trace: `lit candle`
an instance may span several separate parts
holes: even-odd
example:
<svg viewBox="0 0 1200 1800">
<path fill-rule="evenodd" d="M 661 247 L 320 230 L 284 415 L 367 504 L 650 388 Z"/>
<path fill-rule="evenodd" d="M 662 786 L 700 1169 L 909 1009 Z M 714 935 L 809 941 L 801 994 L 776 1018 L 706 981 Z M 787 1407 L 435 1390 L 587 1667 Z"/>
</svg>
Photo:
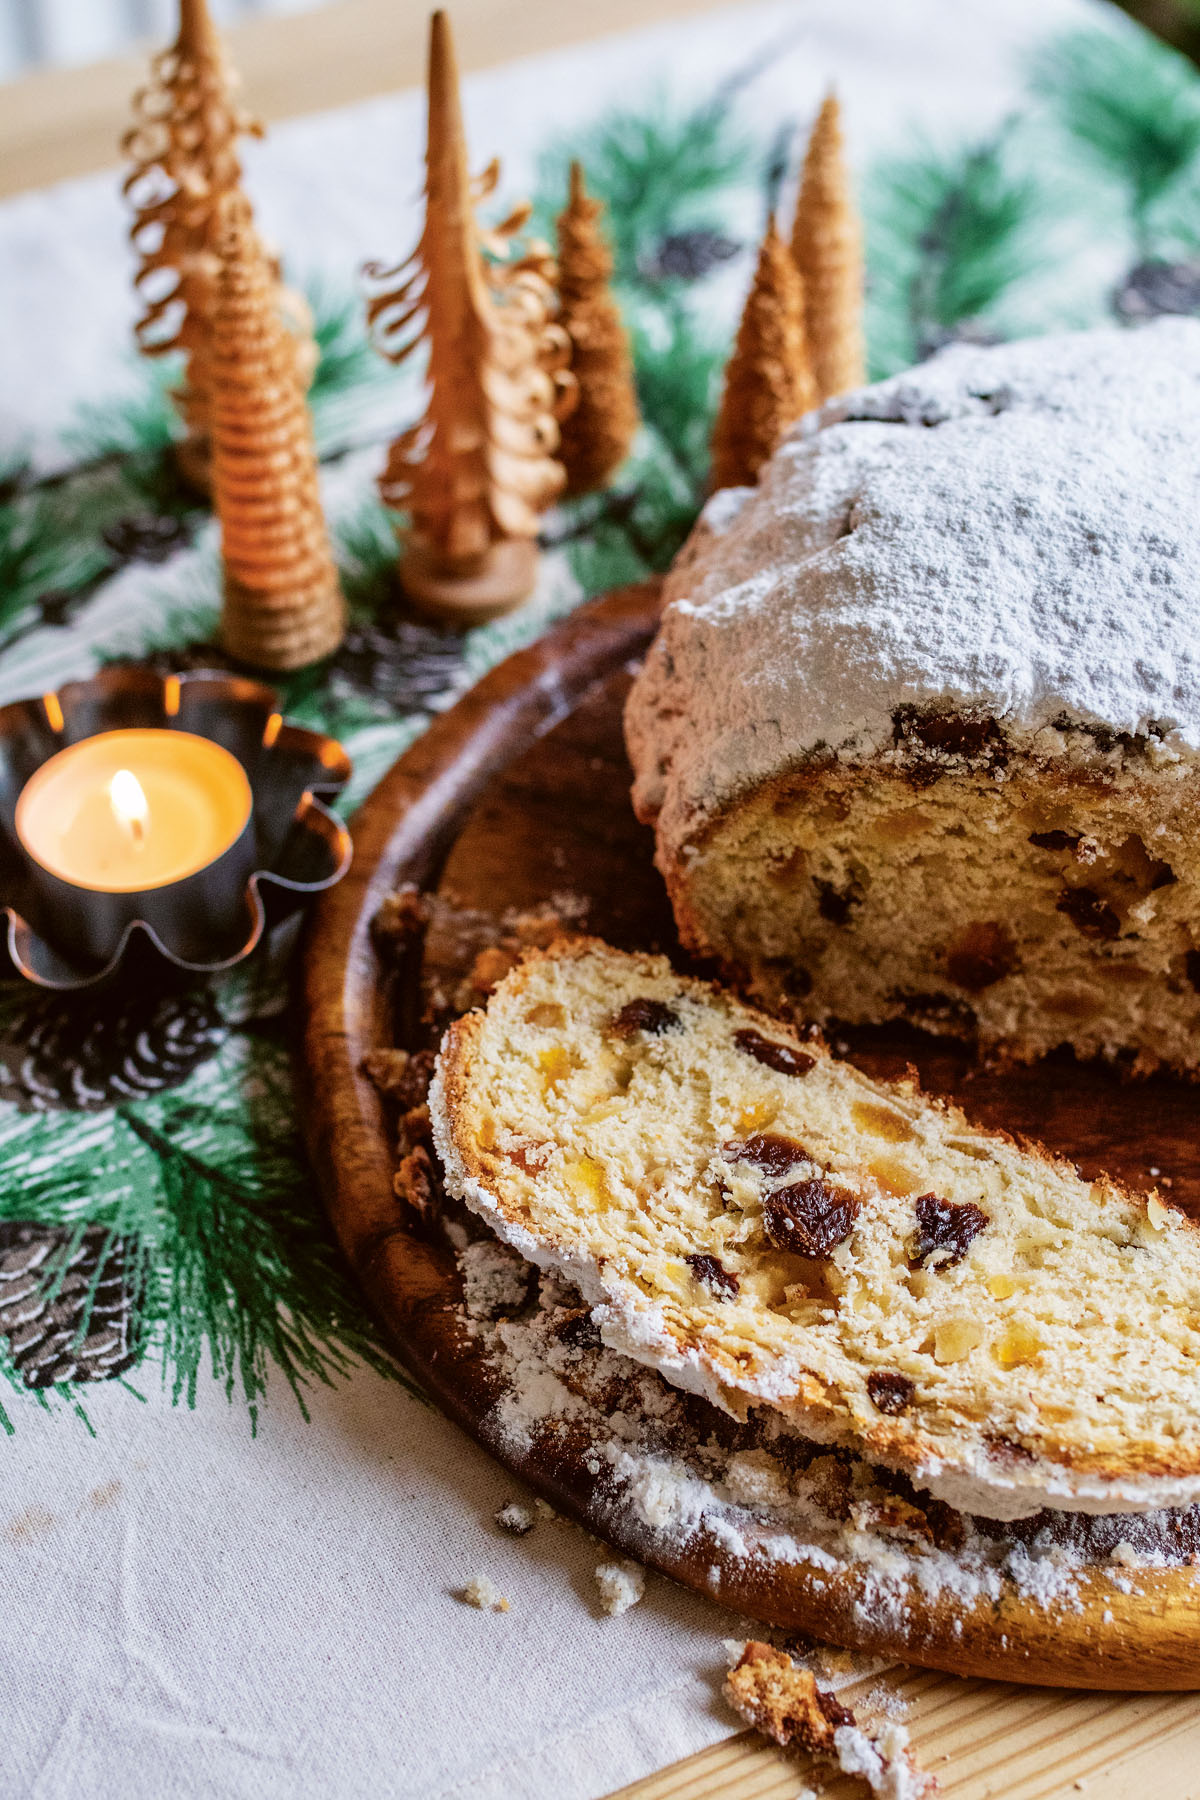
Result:
<svg viewBox="0 0 1200 1800">
<path fill-rule="evenodd" d="M 232 845 L 251 815 L 251 785 L 239 761 L 222 746 L 187 732 L 158 729 L 130 729 L 99 734 L 60 751 L 33 775 L 18 799 L 15 817 L 17 835 L 29 855 L 59 879 L 86 888 L 110 892 L 142 891 L 172 884 L 212 862 Z"/>
<path fill-rule="evenodd" d="M 244 886 L 252 864 L 252 791 L 242 763 L 223 746 L 192 733 L 173 729 L 124 729 L 101 733 L 64 748 L 35 771 L 18 796 L 14 820 L 16 835 L 31 864 L 44 906 L 54 915 L 56 934 L 99 960 L 112 955 L 129 923 L 142 918 L 184 958 L 193 954 L 205 921 L 220 930 L 219 914 L 237 913 L 244 903 Z"/>
</svg>

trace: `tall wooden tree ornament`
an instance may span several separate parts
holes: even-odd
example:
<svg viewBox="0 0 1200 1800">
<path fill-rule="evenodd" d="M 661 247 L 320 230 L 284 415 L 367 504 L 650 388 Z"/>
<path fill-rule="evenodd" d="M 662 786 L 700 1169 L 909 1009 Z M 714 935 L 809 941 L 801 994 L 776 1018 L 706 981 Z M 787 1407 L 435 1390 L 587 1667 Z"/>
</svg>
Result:
<svg viewBox="0 0 1200 1800">
<path fill-rule="evenodd" d="M 239 139 L 263 134 L 261 125 L 237 102 L 238 83 L 204 0 L 180 0 L 179 29 L 173 46 L 153 60 L 150 83 L 134 96 L 135 123 L 122 140 L 122 152 L 133 161 L 123 189 L 136 214 L 129 234 L 140 263 L 134 280 L 143 309 L 134 329 L 138 346 L 149 357 L 182 350 L 186 360 L 184 382 L 171 394 L 187 433 L 177 452 L 185 476 L 201 489 L 209 486 L 209 390 L 205 362 L 215 295 L 218 218 L 223 197 L 240 189 Z M 296 361 L 306 381 L 316 365 L 311 316 L 303 297 L 279 286 L 276 300 L 293 336 Z"/>
<path fill-rule="evenodd" d="M 378 286 L 367 313 L 377 346 L 393 363 L 403 361 L 421 343 L 428 344 L 427 405 L 423 419 L 393 442 L 379 488 L 385 503 L 407 514 L 399 575 L 407 593 L 421 609 L 441 618 L 470 624 L 508 612 L 527 598 L 536 582 L 538 514 L 560 493 L 566 477 L 554 454 L 559 438 L 557 419 L 569 391 L 569 340 L 553 321 L 552 265 L 544 248 L 512 261 L 510 239 L 529 217 L 524 205 L 492 231 L 480 226 L 475 209 L 496 188 L 500 169 L 495 161 L 475 182 L 469 177 L 454 52 L 447 17 L 440 10 L 432 16 L 428 77 L 428 127 L 424 227 L 414 254 L 397 269 L 368 268 L 368 278 Z"/>
<path fill-rule="evenodd" d="M 571 371 L 577 383 L 577 401 L 562 423 L 559 457 L 566 471 L 568 495 L 579 494 L 605 485 L 628 455 L 638 427 L 639 414 L 629 342 L 610 284 L 614 259 L 599 227 L 603 204 L 587 194 L 581 164 L 572 162 L 568 203 L 557 221 L 559 319 L 572 345 Z"/>
<path fill-rule="evenodd" d="M 715 488 L 752 485 L 790 426 L 816 403 L 817 395 L 805 331 L 804 285 L 772 216 L 761 244 L 757 265 L 726 374 L 722 398 L 713 432 L 711 485 Z"/>
<path fill-rule="evenodd" d="M 296 669 L 331 654 L 343 639 L 345 610 L 322 511 L 311 422 L 291 340 L 281 318 L 270 264 L 254 232 L 250 208 L 244 196 L 234 193 L 223 200 L 219 215 L 219 260 L 208 357 L 214 503 L 221 527 L 224 574 L 222 641 L 232 655 L 257 667 L 278 670 Z"/>
<path fill-rule="evenodd" d="M 792 252 L 804 282 L 807 333 L 820 401 L 860 386 L 865 379 L 865 354 L 862 315 L 863 299 L 862 233 L 848 175 L 837 99 L 831 91 L 824 101 L 810 137 L 800 183 L 792 237 Z"/>
</svg>

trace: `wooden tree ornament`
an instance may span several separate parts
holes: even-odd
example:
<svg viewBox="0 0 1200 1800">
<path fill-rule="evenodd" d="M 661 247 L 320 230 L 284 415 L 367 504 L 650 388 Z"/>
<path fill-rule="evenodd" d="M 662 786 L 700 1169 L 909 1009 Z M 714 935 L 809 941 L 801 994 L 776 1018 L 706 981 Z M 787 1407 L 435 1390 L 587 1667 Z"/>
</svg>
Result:
<svg viewBox="0 0 1200 1800">
<path fill-rule="evenodd" d="M 769 221 L 726 374 L 722 398 L 712 437 L 712 487 L 752 485 L 790 426 L 816 403 L 817 393 L 806 340 L 803 281 L 772 217 Z"/>
<path fill-rule="evenodd" d="M 862 235 L 846 165 L 838 101 L 831 91 L 822 105 L 809 140 L 796 207 L 791 249 L 804 283 L 807 334 L 819 401 L 848 391 L 866 380 L 862 314 L 863 298 Z"/>
<path fill-rule="evenodd" d="M 519 207 L 499 226 L 487 231 L 477 220 L 476 209 L 496 188 L 500 167 L 495 161 L 475 182 L 469 177 L 454 51 L 446 14 L 440 10 L 431 17 L 424 229 L 413 255 L 398 268 L 366 271 L 377 288 L 367 316 L 379 349 L 391 362 L 401 362 L 422 342 L 428 343 L 427 408 L 421 421 L 394 441 L 379 486 L 384 503 L 408 513 L 399 575 L 418 607 L 441 618 L 469 624 L 506 613 L 527 598 L 536 580 L 538 514 L 560 493 L 566 477 L 557 459 L 558 417 L 568 401 L 570 344 L 564 331 L 551 321 L 553 266 L 543 246 L 511 261 L 511 239 L 528 218 L 529 206 Z"/>
<path fill-rule="evenodd" d="M 604 206 L 586 194 L 583 169 L 578 161 L 571 164 L 568 204 L 557 219 L 559 319 L 572 345 L 571 371 L 577 384 L 577 401 L 562 423 L 559 459 L 565 468 L 568 494 L 577 495 L 605 485 L 630 452 L 640 420 L 628 337 L 611 289 L 613 255 L 598 226 Z"/>
<path fill-rule="evenodd" d="M 122 139 L 122 151 L 134 164 L 122 187 L 136 214 L 129 235 L 140 262 L 134 282 L 144 309 L 134 329 L 140 351 L 151 357 L 182 350 L 186 358 L 185 381 L 170 394 L 187 432 L 176 453 L 186 477 L 203 490 L 209 486 L 209 391 L 205 365 L 218 265 L 216 247 L 219 208 L 225 196 L 240 190 L 241 170 L 237 144 L 243 136 L 262 136 L 262 126 L 237 101 L 237 81 L 204 0 L 180 0 L 179 27 L 174 45 L 153 60 L 150 83 L 134 95 L 135 123 Z M 276 301 L 293 337 L 296 364 L 307 382 L 317 364 L 311 314 L 302 296 L 279 285 Z"/>
<path fill-rule="evenodd" d="M 292 343 L 281 318 L 270 266 L 255 233 L 246 197 L 234 192 L 222 202 L 219 217 L 219 262 L 208 355 L 214 502 L 221 526 L 224 573 L 223 644 L 232 655 L 254 666 L 276 670 L 297 669 L 332 653 L 343 639 L 345 610 L 322 512 L 311 423 Z"/>
</svg>

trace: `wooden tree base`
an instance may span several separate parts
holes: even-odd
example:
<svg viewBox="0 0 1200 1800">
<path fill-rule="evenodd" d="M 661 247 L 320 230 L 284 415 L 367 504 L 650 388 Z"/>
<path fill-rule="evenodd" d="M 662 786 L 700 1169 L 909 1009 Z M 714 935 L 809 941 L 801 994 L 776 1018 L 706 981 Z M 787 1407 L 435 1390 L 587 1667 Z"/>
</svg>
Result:
<svg viewBox="0 0 1200 1800">
<path fill-rule="evenodd" d="M 447 572 L 428 551 L 414 545 L 404 550 L 399 572 L 404 590 L 419 612 L 437 621 L 466 627 L 484 623 L 513 611 L 530 597 L 536 581 L 539 554 L 535 543 L 528 538 L 505 539 L 492 546 L 479 570 L 469 574 Z"/>
<path fill-rule="evenodd" d="M 231 656 L 255 669 L 282 673 L 304 668 L 333 654 L 339 648 L 345 633 L 345 604 L 334 576 L 323 594 L 297 597 L 294 603 L 272 604 L 271 597 L 252 593 L 228 579 L 220 631 L 222 645 Z"/>
</svg>

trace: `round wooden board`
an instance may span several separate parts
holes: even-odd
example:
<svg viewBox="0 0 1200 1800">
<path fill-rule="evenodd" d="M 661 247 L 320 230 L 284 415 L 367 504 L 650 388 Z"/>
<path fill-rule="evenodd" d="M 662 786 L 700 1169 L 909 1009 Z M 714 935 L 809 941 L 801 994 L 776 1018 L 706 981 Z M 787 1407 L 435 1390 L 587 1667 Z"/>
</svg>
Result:
<svg viewBox="0 0 1200 1800">
<path fill-rule="evenodd" d="M 494 670 L 417 741 L 374 790 L 353 821 L 354 863 L 345 881 L 323 898 L 311 921 L 305 965 L 304 1129 L 334 1228 L 372 1308 L 398 1355 L 451 1417 L 558 1507 L 623 1550 L 752 1618 L 958 1674 L 1062 1686 L 1160 1690 L 1200 1688 L 1200 1593 L 1194 1569 L 1137 1571 L 1128 1596 L 1102 1576 L 1081 1576 L 1078 1603 L 1047 1608 L 1013 1594 L 971 1607 L 913 1593 L 905 1629 L 871 1614 L 869 1568 L 829 1579 L 808 1565 L 736 1560 L 703 1529 L 686 1545 L 651 1542 L 584 1466 L 585 1445 L 559 1441 L 553 1460 L 503 1444 L 488 1420 L 501 1391 L 484 1349 L 463 1327 L 461 1279 L 449 1248 L 418 1235 L 392 1188 L 394 1157 L 379 1098 L 360 1068 L 367 1050 L 417 1039 L 419 968 L 385 978 L 373 950 L 369 924 L 386 893 L 408 881 L 485 912 L 534 907 L 567 890 L 588 900 L 587 928 L 622 946 L 675 949 L 673 924 L 652 858 L 652 840 L 630 810 L 619 714 L 632 669 L 653 634 L 659 602 L 659 584 L 647 582 L 594 602 Z M 853 1058 L 873 1073 L 892 1074 L 915 1062 L 927 1089 L 952 1094 L 979 1120 L 1038 1137 L 1092 1173 L 1104 1168 L 1138 1186 L 1167 1176 L 1175 1199 L 1200 1212 L 1200 1089 L 1161 1078 L 1134 1085 L 1064 1059 L 1010 1074 L 974 1071 L 964 1050 L 898 1030 L 854 1034 Z"/>
</svg>

